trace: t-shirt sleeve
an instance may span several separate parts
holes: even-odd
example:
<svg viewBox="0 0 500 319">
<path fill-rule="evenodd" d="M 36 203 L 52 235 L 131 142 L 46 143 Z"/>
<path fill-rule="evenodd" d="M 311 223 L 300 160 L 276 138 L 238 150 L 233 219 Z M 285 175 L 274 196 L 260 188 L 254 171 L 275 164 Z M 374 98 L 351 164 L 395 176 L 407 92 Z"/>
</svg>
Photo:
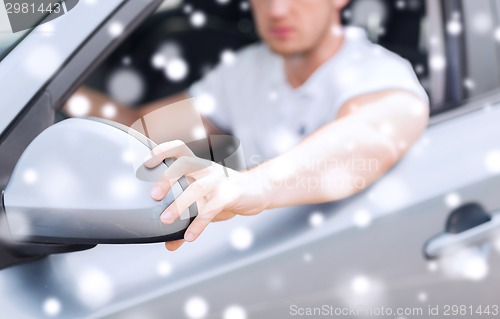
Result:
<svg viewBox="0 0 500 319">
<path fill-rule="evenodd" d="M 338 75 L 337 82 L 339 90 L 338 98 L 336 102 L 336 109 L 340 109 L 343 105 L 351 99 L 362 95 L 385 90 L 405 90 L 413 93 L 422 99 L 424 102 L 429 103 L 429 99 L 427 94 L 415 74 L 411 65 L 408 61 L 397 55 L 382 48 L 383 51 L 378 53 L 373 56 L 356 62 L 346 63 L 343 70 Z"/>
<path fill-rule="evenodd" d="M 191 85 L 187 92 L 190 97 L 194 98 L 194 102 L 199 112 L 221 130 L 228 133 L 232 131 L 230 108 L 229 110 L 230 103 L 227 100 L 227 82 L 230 77 L 229 68 L 224 65 L 219 65 L 211 71 L 200 80 Z"/>
</svg>

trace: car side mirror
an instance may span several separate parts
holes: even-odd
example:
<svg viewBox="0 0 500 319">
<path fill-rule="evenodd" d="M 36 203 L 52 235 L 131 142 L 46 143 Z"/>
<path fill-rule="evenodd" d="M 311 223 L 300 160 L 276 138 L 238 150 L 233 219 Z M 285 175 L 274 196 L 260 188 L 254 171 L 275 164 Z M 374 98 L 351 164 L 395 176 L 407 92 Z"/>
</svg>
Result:
<svg viewBox="0 0 500 319">
<path fill-rule="evenodd" d="M 16 242 L 34 243 L 87 245 L 104 244 L 147 243 L 177 240 L 183 238 L 184 232 L 197 214 L 197 208 L 195 204 L 181 214 L 181 218 L 169 226 L 160 222 L 160 215 L 166 207 L 176 199 L 188 185 L 186 178 L 181 178 L 162 201 L 154 201 L 150 195 L 152 187 L 165 171 L 171 162 L 167 161 L 153 169 L 144 168 L 143 163 L 156 145 L 145 136 L 129 128 L 113 122 L 101 120 L 80 118 L 65 120 L 54 125 L 42 132 L 27 148 L 20 159 L 2 196 L 4 214 L 3 221 L 9 226 L 9 240 Z"/>
</svg>

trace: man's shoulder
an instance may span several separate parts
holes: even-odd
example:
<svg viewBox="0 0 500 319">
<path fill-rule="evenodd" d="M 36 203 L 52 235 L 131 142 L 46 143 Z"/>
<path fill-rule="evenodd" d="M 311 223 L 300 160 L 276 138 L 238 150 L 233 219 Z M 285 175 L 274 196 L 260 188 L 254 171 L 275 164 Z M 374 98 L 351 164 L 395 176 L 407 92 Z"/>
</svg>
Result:
<svg viewBox="0 0 500 319">
<path fill-rule="evenodd" d="M 238 50 L 236 55 L 240 58 L 247 59 L 257 58 L 268 57 L 272 56 L 272 54 L 268 47 L 263 43 L 261 42 L 255 42 L 257 43 L 250 44 Z"/>
<path fill-rule="evenodd" d="M 220 95 L 224 93 L 226 98 L 238 97 L 245 92 L 252 90 L 253 86 L 244 84 L 251 84 L 259 80 L 259 75 L 262 69 L 267 70 L 273 62 L 272 54 L 265 44 L 259 43 L 255 43 L 244 47 L 234 52 L 229 52 L 228 55 L 222 55 L 222 61 L 188 89 L 190 95 L 194 96 L 201 92 L 211 91 L 211 95 Z"/>
<path fill-rule="evenodd" d="M 426 94 L 414 72 L 412 64 L 407 60 L 399 55 L 377 44 L 370 42 L 363 33 L 356 30 L 351 34 L 346 35 L 346 45 L 339 60 L 334 63 L 336 77 L 332 79 L 339 97 L 341 105 L 351 97 L 384 90 L 395 89 L 409 90 L 416 93 L 424 99 L 426 99 Z"/>
<path fill-rule="evenodd" d="M 270 63 L 274 63 L 275 57 L 269 49 L 264 43 L 258 43 L 250 44 L 236 51 L 235 56 L 234 62 L 229 69 L 239 72 L 249 69 L 254 69 L 258 66 L 268 67 Z"/>
<path fill-rule="evenodd" d="M 389 50 L 378 44 L 372 42 L 366 37 L 366 33 L 362 29 L 350 27 L 346 32 L 346 42 L 344 56 L 348 57 L 346 62 L 363 69 L 367 64 L 376 67 L 383 67 L 388 65 L 386 64 L 404 66 L 410 65 L 408 61 L 399 55 Z"/>
<path fill-rule="evenodd" d="M 413 68 L 410 62 L 404 58 L 378 44 L 372 42 L 360 31 L 355 28 L 352 32 L 346 34 L 345 43 L 342 50 L 339 52 L 338 56 L 334 58 L 331 65 L 337 72 L 344 73 L 348 73 L 350 76 L 357 75 L 357 79 L 362 82 L 366 82 L 371 80 L 376 81 L 381 81 L 381 77 L 392 75 L 397 76 L 409 77 L 414 78 L 414 73 Z"/>
<path fill-rule="evenodd" d="M 234 52 L 230 58 L 221 62 L 211 73 L 214 77 L 224 77 L 232 80 L 225 84 L 230 85 L 227 83 L 238 83 L 241 81 L 252 81 L 259 77 L 261 70 L 270 70 L 273 64 L 275 66 L 276 58 L 264 43 L 255 43 L 244 47 Z"/>
</svg>

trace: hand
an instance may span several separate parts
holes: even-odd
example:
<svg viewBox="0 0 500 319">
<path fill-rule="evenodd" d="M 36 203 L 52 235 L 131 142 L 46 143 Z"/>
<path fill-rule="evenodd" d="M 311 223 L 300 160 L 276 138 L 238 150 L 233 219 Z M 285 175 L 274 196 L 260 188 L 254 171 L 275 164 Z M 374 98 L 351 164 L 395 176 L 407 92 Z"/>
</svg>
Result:
<svg viewBox="0 0 500 319">
<path fill-rule="evenodd" d="M 191 242 L 197 239 L 210 222 L 224 220 L 231 218 L 237 214 L 242 215 L 255 215 L 267 208 L 268 204 L 265 185 L 259 176 L 250 171 L 239 172 L 210 161 L 197 157 L 183 142 L 178 140 L 159 145 L 153 151 L 152 157 L 145 162 L 145 166 L 149 168 L 155 167 L 162 163 L 165 158 L 172 158 L 176 160 L 167 168 L 160 181 L 155 184 L 150 195 L 156 200 L 161 201 L 180 177 L 185 176 L 191 184 L 183 192 L 161 215 L 161 223 L 171 224 L 187 209 L 195 202 L 198 208 L 198 215 L 185 232 L 184 239 L 166 243 L 166 248 L 170 250 L 176 250 L 186 241 Z"/>
</svg>

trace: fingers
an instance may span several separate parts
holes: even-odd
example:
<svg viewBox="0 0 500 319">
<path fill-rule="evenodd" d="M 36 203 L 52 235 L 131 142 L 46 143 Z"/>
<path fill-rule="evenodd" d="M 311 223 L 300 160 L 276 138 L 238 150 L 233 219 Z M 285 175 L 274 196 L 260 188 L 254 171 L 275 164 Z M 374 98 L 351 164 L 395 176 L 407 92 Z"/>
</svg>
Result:
<svg viewBox="0 0 500 319">
<path fill-rule="evenodd" d="M 230 219 L 236 216 L 236 214 L 228 211 L 223 211 L 216 215 L 212 221 L 215 222 L 225 221 Z"/>
<path fill-rule="evenodd" d="M 162 177 L 154 186 L 151 192 L 152 198 L 156 200 L 162 200 L 170 190 L 173 184 L 181 177 L 186 175 L 190 175 L 198 171 L 200 171 L 210 166 L 212 162 L 195 157 L 182 156 L 170 165 L 164 173 Z"/>
<path fill-rule="evenodd" d="M 197 239 L 207 226 L 210 222 L 210 219 L 205 222 L 198 220 L 197 222 L 196 218 L 191 225 L 192 225 L 196 222 L 197 224 L 194 225 L 192 229 L 190 226 L 186 232 L 185 237 L 189 238 L 189 241 L 193 241 Z M 181 247 L 186 241 L 186 239 L 181 239 L 183 240 L 178 240 L 165 243 L 166 249 L 170 251 L 174 251 Z M 215 222 L 216 221 L 225 220 L 234 217 L 235 215 L 234 213 L 226 212 L 222 212 L 213 217 L 211 221 Z M 223 219 L 219 219 L 219 215 L 224 215 Z M 195 239 L 190 239 L 193 238 Z"/>
<path fill-rule="evenodd" d="M 178 248 L 186 241 L 182 239 L 180 240 L 179 240 L 168 242 L 165 243 L 165 247 L 170 251 L 174 251 L 178 249 Z"/>
<path fill-rule="evenodd" d="M 208 176 L 190 184 L 179 196 L 174 202 L 169 205 L 166 210 L 162 213 L 160 217 L 162 222 L 166 224 L 170 224 L 174 222 L 180 215 L 194 203 L 202 199 L 216 186 L 217 180 L 217 176 Z M 200 205 L 198 208 L 200 209 Z"/>
<path fill-rule="evenodd" d="M 191 157 L 195 156 L 194 154 L 185 143 L 179 140 L 169 141 L 171 142 L 162 143 L 152 150 L 152 156 L 143 164 L 148 168 L 153 168 L 157 166 L 161 163 L 167 158 L 178 158 L 183 156 L 187 156 Z"/>
<path fill-rule="evenodd" d="M 195 241 L 212 221 L 215 217 L 221 210 L 220 209 L 214 211 L 206 212 L 198 215 L 193 221 L 186 231 L 184 237 L 185 241 L 191 242 Z"/>
<path fill-rule="evenodd" d="M 201 171 L 212 166 L 212 162 L 198 157 L 193 157 L 183 156 L 178 159 L 171 164 L 164 173 L 168 179 L 177 181 L 181 177 L 187 175 L 193 175 L 193 173 Z M 192 176 L 197 179 L 203 176 Z"/>
<path fill-rule="evenodd" d="M 211 222 L 216 221 L 218 215 L 224 215 L 223 219 L 227 219 L 232 218 L 236 214 L 228 212 L 223 212 L 221 209 L 210 212 L 202 213 L 195 218 L 186 231 L 183 240 L 178 240 L 170 242 L 165 243 L 166 248 L 170 251 L 175 251 L 183 244 L 187 241 L 188 242 L 192 242 L 196 240 Z"/>
</svg>

